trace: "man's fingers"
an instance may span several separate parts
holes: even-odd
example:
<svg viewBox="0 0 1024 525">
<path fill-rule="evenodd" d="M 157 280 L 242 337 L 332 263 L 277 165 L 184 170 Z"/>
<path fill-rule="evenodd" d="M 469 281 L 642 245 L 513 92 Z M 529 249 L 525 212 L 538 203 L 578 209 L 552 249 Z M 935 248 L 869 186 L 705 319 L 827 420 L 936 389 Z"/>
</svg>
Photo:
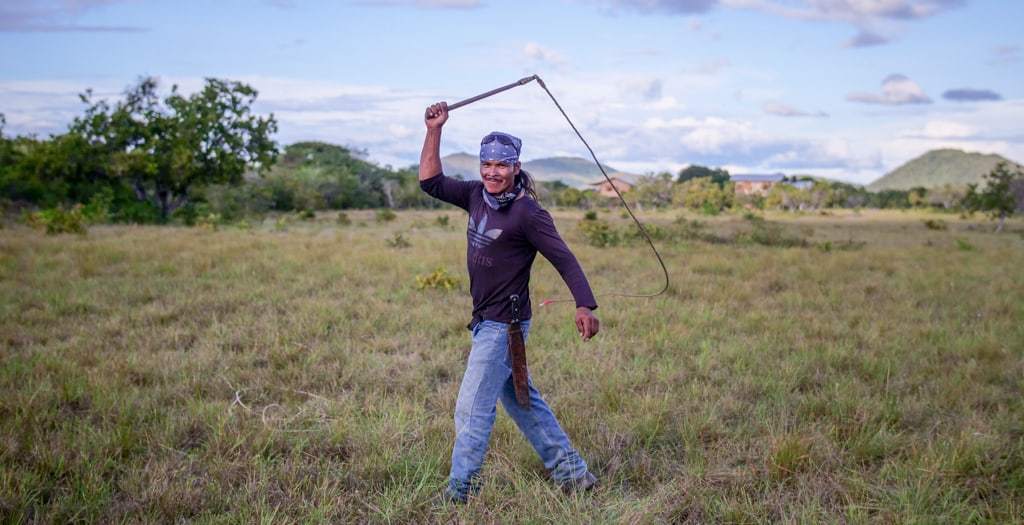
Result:
<svg viewBox="0 0 1024 525">
<path fill-rule="evenodd" d="M 591 319 L 587 318 L 583 318 L 583 329 L 582 333 L 584 341 L 588 340 L 592 336 L 592 332 Z"/>
</svg>

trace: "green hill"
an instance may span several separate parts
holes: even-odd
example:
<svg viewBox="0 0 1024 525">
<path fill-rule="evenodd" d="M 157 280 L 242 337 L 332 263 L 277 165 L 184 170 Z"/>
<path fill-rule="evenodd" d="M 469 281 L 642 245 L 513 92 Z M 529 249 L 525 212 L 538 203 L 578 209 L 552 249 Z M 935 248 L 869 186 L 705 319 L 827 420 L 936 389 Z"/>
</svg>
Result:
<svg viewBox="0 0 1024 525">
<path fill-rule="evenodd" d="M 523 168 L 540 181 L 555 181 L 559 180 L 573 187 L 584 188 L 590 183 L 604 180 L 601 172 L 593 162 L 587 159 L 572 157 L 550 157 L 523 162 Z M 473 179 L 479 177 L 479 161 L 477 156 L 461 153 L 444 156 L 442 162 L 445 173 L 450 176 L 459 175 L 467 179 Z M 616 176 L 630 178 L 636 175 L 618 171 L 609 166 L 603 165 L 609 176 Z"/>
<path fill-rule="evenodd" d="M 984 175 L 988 173 L 1000 162 L 1016 163 L 996 154 L 986 154 L 966 152 L 955 149 L 940 149 L 931 151 L 906 163 L 868 185 L 869 191 L 892 190 L 908 190 L 915 187 L 933 188 L 949 184 L 956 186 L 965 186 L 971 183 L 982 184 Z"/>
</svg>

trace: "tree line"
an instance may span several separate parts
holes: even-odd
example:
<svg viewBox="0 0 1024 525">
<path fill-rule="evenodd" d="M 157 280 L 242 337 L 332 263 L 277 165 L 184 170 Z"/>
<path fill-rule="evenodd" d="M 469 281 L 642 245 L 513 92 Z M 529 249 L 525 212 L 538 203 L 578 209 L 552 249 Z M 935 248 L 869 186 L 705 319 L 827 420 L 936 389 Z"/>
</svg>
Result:
<svg viewBox="0 0 1024 525">
<path fill-rule="evenodd" d="M 686 208 L 712 215 L 732 209 L 770 209 L 788 211 L 812 211 L 831 208 L 849 208 L 900 209 L 921 208 L 960 213 L 988 212 L 1002 224 L 1005 219 L 1016 212 L 1024 211 L 1024 172 L 1002 162 L 984 177 L 985 185 L 972 184 L 961 186 L 945 185 L 934 188 L 915 187 L 909 190 L 886 190 L 872 192 L 863 187 L 842 182 L 803 176 L 784 177 L 782 181 L 774 184 L 764 193 L 739 193 L 727 170 L 696 165 L 689 166 L 674 176 L 667 172 L 643 177 L 626 195 L 626 200 L 641 208 Z"/>
<path fill-rule="evenodd" d="M 416 166 L 398 169 L 364 161 L 365 153 L 321 142 L 300 142 L 280 149 L 272 137 L 278 126 L 273 114 L 261 117 L 251 110 L 258 91 L 240 82 L 208 78 L 199 92 L 185 96 L 174 85 L 166 97 L 159 97 L 155 78 L 142 78 L 116 101 L 96 100 L 91 90 L 79 95 L 85 107 L 64 132 L 43 139 L 33 136 L 6 137 L 0 113 L 0 205 L 9 209 L 44 209 L 55 215 L 72 208 L 98 221 L 143 223 L 194 222 L 198 216 L 232 221 L 272 212 L 339 210 L 358 208 L 431 208 L 439 205 L 419 190 Z M 630 203 L 641 208 L 683 207 L 713 215 L 731 209 L 775 209 L 801 211 L 829 208 L 901 208 L 924 207 L 958 211 L 997 210 L 992 216 L 1003 219 L 1024 206 L 1024 175 L 1003 164 L 992 171 L 984 188 L 974 186 L 870 192 L 860 186 L 806 177 L 788 178 L 763 195 L 737 194 L 727 170 L 693 164 L 674 175 L 666 172 L 643 177 L 625 196 Z M 557 182 L 538 182 L 538 194 L 545 204 L 585 209 L 615 205 L 615 200 Z"/>
</svg>

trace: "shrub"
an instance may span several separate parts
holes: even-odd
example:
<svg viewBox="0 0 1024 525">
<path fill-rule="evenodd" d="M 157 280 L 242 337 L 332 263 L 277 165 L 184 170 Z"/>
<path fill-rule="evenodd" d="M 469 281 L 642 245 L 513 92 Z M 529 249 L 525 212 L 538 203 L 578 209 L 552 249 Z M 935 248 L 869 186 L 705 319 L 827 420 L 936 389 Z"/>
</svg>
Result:
<svg viewBox="0 0 1024 525">
<path fill-rule="evenodd" d="M 306 221 L 314 220 L 317 217 L 314 211 L 309 209 L 305 209 L 298 212 L 298 219 Z"/>
<path fill-rule="evenodd" d="M 927 229 L 934 230 L 943 231 L 948 230 L 948 226 L 945 221 L 939 220 L 928 219 L 923 222 Z"/>
<path fill-rule="evenodd" d="M 736 236 L 736 241 L 742 243 L 749 243 L 774 247 L 806 247 L 808 244 L 805 239 L 788 234 L 785 231 L 780 225 L 767 222 L 763 218 L 751 215 L 748 221 L 752 227 L 750 231 L 741 233 Z"/>
<path fill-rule="evenodd" d="M 959 238 L 955 240 L 957 247 L 960 251 L 971 251 L 976 250 L 974 246 L 966 241 Z"/>
<path fill-rule="evenodd" d="M 834 251 L 847 251 L 858 250 L 864 247 L 866 243 L 862 241 L 855 241 L 851 239 L 850 240 L 834 242 L 832 241 L 823 241 L 814 245 L 822 252 L 827 253 Z"/>
<path fill-rule="evenodd" d="M 810 462 L 810 447 L 807 441 L 795 436 L 788 436 L 776 443 L 771 453 L 769 464 L 769 472 L 775 480 L 782 480 L 792 477 L 807 467 Z"/>
<path fill-rule="evenodd" d="M 620 236 L 606 221 L 600 220 L 582 220 L 576 225 L 583 235 L 586 242 L 591 245 L 597 247 L 605 247 L 617 245 L 621 241 Z"/>
<path fill-rule="evenodd" d="M 719 206 L 714 203 L 709 201 L 706 201 L 702 204 L 701 211 L 704 215 L 713 216 L 718 215 L 721 209 Z"/>
<path fill-rule="evenodd" d="M 209 213 L 198 217 L 194 221 L 194 225 L 201 228 L 215 231 L 218 230 L 223 221 L 221 215 L 216 213 Z"/>
<path fill-rule="evenodd" d="M 688 220 L 684 217 L 680 216 L 674 221 L 673 225 L 675 237 L 685 240 L 698 240 L 711 243 L 722 243 L 728 241 L 712 233 L 706 231 L 706 223 L 698 220 Z"/>
<path fill-rule="evenodd" d="M 74 233 L 82 235 L 87 233 L 86 225 L 87 221 L 81 204 L 77 204 L 69 210 L 62 207 L 56 207 L 29 214 L 26 221 L 30 226 L 45 229 L 46 234 L 51 235 L 66 233 Z"/>
<path fill-rule="evenodd" d="M 104 188 L 92 195 L 82 210 L 83 215 L 90 224 L 95 224 L 108 222 L 111 217 L 111 211 L 113 207 L 114 197 L 113 191 L 109 188 Z"/>
<path fill-rule="evenodd" d="M 426 289 L 437 289 L 452 290 L 458 287 L 460 283 L 459 279 L 451 275 L 442 267 L 439 267 L 431 273 L 416 276 L 416 287 L 421 290 Z"/>
<path fill-rule="evenodd" d="M 435 221 L 438 226 L 442 228 L 448 228 L 450 221 L 448 215 L 442 215 L 437 217 Z"/>
<path fill-rule="evenodd" d="M 390 222 L 396 219 L 397 215 L 391 210 L 386 208 L 377 210 L 376 215 L 376 221 L 379 223 L 383 223 Z"/>
<path fill-rule="evenodd" d="M 392 238 L 385 241 L 388 246 L 394 248 L 406 248 L 411 246 L 411 243 L 407 240 L 404 237 L 401 232 L 395 232 Z"/>
<path fill-rule="evenodd" d="M 644 230 L 652 240 L 659 241 L 667 241 L 676 237 L 676 230 L 651 223 L 643 225 Z M 623 240 L 627 239 L 633 241 L 644 241 L 644 236 L 637 227 L 631 227 L 623 230 L 621 236 Z"/>
<path fill-rule="evenodd" d="M 351 224 L 351 220 L 345 212 L 339 212 L 336 219 L 336 223 L 339 225 L 346 226 Z"/>
<path fill-rule="evenodd" d="M 590 210 L 585 212 L 583 219 L 586 220 L 597 220 L 598 216 L 596 211 L 594 210 Z"/>
</svg>

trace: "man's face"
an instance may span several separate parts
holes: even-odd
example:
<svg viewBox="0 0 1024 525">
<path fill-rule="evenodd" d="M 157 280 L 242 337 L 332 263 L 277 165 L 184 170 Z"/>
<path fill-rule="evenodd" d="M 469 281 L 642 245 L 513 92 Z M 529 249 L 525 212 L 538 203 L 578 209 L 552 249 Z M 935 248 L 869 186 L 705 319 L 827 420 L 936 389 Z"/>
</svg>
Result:
<svg viewBox="0 0 1024 525">
<path fill-rule="evenodd" d="M 504 192 L 511 188 L 515 177 L 520 172 L 520 162 L 515 162 L 514 164 L 502 163 L 498 161 L 482 161 L 480 164 L 480 175 L 485 187 L 486 191 L 493 194 Z"/>
</svg>

